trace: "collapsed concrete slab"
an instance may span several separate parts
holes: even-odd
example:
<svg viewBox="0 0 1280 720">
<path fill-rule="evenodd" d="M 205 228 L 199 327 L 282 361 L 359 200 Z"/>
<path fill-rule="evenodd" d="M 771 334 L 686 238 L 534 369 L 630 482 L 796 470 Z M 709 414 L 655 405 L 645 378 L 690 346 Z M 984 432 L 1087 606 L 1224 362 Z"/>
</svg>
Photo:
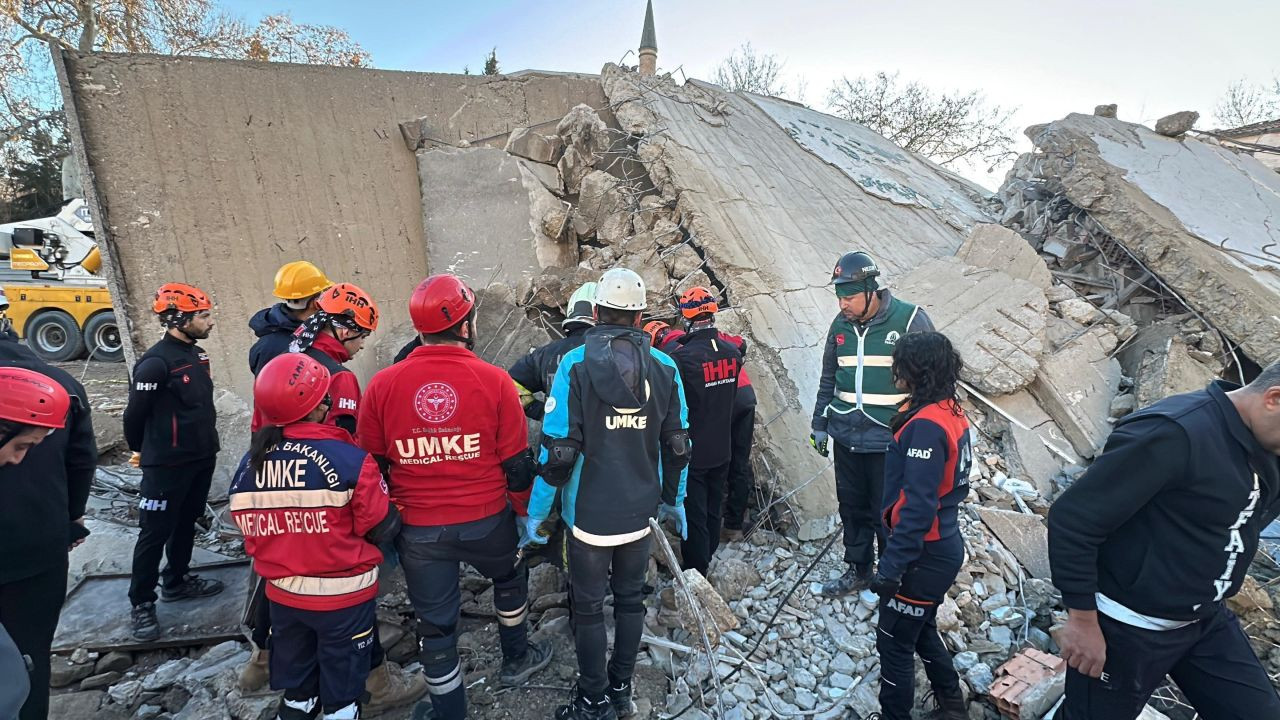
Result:
<svg viewBox="0 0 1280 720">
<path fill-rule="evenodd" d="M 963 379 L 985 393 L 1004 394 L 1026 387 L 1035 377 L 1044 347 L 1045 316 L 1049 306 L 1043 291 L 1032 283 L 991 268 L 978 268 L 951 258 L 927 260 L 902 278 L 896 285 L 902 296 L 920 304 L 927 310 L 935 328 L 949 337 L 964 361 Z"/>
<path fill-rule="evenodd" d="M 1112 400 L 1118 392 L 1121 375 L 1119 363 L 1110 354 L 1115 349 L 1116 337 L 1099 326 L 1095 326 L 1054 352 L 1044 355 L 1035 380 L 1030 387 L 1031 392 L 1044 408 L 1058 423 L 1076 451 L 1085 458 L 1092 458 L 1100 451 L 1111 428 L 1108 422 Z"/>
<path fill-rule="evenodd" d="M 1044 261 L 1029 243 L 1019 234 L 1000 225 L 992 223 L 981 223 L 974 226 L 968 237 L 956 254 L 955 258 L 971 266 L 998 268 L 1009 276 L 1027 281 L 1044 290 L 1048 290 L 1053 283 L 1053 278 Z"/>
<path fill-rule="evenodd" d="M 820 536 L 834 525 L 834 486 L 822 473 L 825 462 L 797 440 L 808 435 L 822 343 L 838 306 L 827 282 L 835 260 L 845 252 L 861 248 L 877 259 L 891 284 L 930 258 L 953 255 L 974 223 L 991 221 L 979 202 L 985 192 L 853 123 L 776 99 L 726 92 L 716 86 L 691 80 L 682 87 L 661 78 L 643 78 L 609 64 L 602 72 L 602 83 L 621 129 L 628 133 L 661 202 L 674 207 L 680 240 L 698 259 L 698 271 L 675 288 L 684 289 L 703 274 L 725 297 L 722 325 L 747 335 L 751 348 L 747 362 L 761 404 L 757 416 L 771 423 L 757 430 L 756 443 L 766 466 L 781 474 L 758 477 L 781 493 L 816 477 L 788 501 L 797 510 L 801 538 Z"/>
<path fill-rule="evenodd" d="M 992 419 L 993 423 L 1004 425 L 1004 455 L 1012 475 L 1032 483 L 1044 498 L 1052 497 L 1054 489 L 1052 479 L 1068 460 L 1075 460 L 1070 453 L 1072 446 L 1061 429 L 1027 389 L 992 399 L 1011 420 L 999 415 Z"/>
<path fill-rule="evenodd" d="M 999 195 L 1006 205 L 1003 223 L 1037 234 L 1050 232 L 1060 247 L 1053 252 L 1064 258 L 1083 258 L 1091 240 L 1107 253 L 1110 238 L 1256 361 L 1264 365 L 1280 356 L 1280 317 L 1273 311 L 1280 299 L 1280 254 L 1275 251 L 1280 235 L 1280 177 L 1253 158 L 1213 143 L 1188 137 L 1168 138 L 1140 126 L 1105 117 L 1071 114 L 1065 119 L 1027 129 L 1037 151 L 1018 159 Z M 1076 208 L 1088 215 L 1081 234 L 1052 226 L 1053 218 L 1069 215 Z"/>
<path fill-rule="evenodd" d="M 1047 528 L 1039 516 L 984 506 L 976 506 L 979 516 L 991 531 L 1019 562 L 1032 578 L 1050 579 L 1051 575 L 1048 552 Z"/>
</svg>

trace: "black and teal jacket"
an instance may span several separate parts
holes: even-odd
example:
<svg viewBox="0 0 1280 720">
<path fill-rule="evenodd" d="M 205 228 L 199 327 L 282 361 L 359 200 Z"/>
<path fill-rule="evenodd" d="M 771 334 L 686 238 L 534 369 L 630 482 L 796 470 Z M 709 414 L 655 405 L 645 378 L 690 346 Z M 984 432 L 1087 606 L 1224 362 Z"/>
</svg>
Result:
<svg viewBox="0 0 1280 720">
<path fill-rule="evenodd" d="M 680 505 L 684 500 L 687 469 L 679 471 L 678 477 L 665 477 L 662 468 L 663 437 L 688 429 L 687 406 L 677 367 L 669 356 L 649 346 L 649 337 L 637 328 L 606 325 L 587 330 L 584 344 L 568 352 L 561 361 L 545 405 L 540 463 L 547 462 L 549 442 L 568 440 L 580 450 L 569 481 L 562 489 L 561 516 L 577 537 L 593 544 L 611 544 L 607 538 L 643 532 L 661 504 Z M 557 491 L 540 477 L 535 482 L 528 508 L 531 519 L 546 519 Z"/>
</svg>

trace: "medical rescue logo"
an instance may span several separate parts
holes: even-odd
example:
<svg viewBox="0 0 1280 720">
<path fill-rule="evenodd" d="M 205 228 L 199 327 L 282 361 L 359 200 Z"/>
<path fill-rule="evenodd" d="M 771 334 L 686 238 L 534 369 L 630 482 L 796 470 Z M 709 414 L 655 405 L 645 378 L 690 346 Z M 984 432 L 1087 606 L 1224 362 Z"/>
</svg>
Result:
<svg viewBox="0 0 1280 720">
<path fill-rule="evenodd" d="M 417 391 L 415 399 L 415 410 L 422 419 L 431 423 L 441 423 L 446 421 L 454 415 L 458 406 L 458 397 L 455 391 L 450 385 L 443 383 L 428 383 Z"/>
</svg>

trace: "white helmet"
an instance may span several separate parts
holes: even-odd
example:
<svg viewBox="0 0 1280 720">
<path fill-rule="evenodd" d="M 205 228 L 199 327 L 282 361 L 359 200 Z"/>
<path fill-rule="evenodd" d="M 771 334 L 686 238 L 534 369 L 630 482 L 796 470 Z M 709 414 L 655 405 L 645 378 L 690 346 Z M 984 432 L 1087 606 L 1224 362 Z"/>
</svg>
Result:
<svg viewBox="0 0 1280 720">
<path fill-rule="evenodd" d="M 0 313 L 6 310 L 9 308 L 10 304 L 5 294 L 4 289 L 0 286 Z"/>
<path fill-rule="evenodd" d="M 644 310 L 647 306 L 644 283 L 640 276 L 632 270 L 624 268 L 614 268 L 605 272 L 597 284 L 594 303 L 598 306 L 628 311 Z"/>
</svg>

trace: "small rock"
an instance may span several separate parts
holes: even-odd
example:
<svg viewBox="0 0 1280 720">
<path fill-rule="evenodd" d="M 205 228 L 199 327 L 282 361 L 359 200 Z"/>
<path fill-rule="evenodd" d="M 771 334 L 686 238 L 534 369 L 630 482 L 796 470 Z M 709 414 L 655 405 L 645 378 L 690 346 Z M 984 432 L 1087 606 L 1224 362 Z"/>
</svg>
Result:
<svg viewBox="0 0 1280 720">
<path fill-rule="evenodd" d="M 50 700 L 48 718 L 93 718 L 97 716 L 104 694 L 100 689 L 95 691 L 75 692 L 51 695 Z"/>
<path fill-rule="evenodd" d="M 1002 625 L 1009 626 L 1019 625 L 1023 623 L 1025 616 L 1023 612 L 1019 609 L 1008 606 L 1004 606 L 996 609 L 990 614 L 993 621 Z"/>
<path fill-rule="evenodd" d="M 164 712 L 162 707 L 143 703 L 133 715 L 133 720 L 151 720 Z M 279 702 L 273 699 L 274 704 Z"/>
<path fill-rule="evenodd" d="M 1111 418 L 1121 418 L 1133 412 L 1137 409 L 1137 400 L 1135 395 L 1131 393 L 1115 395 L 1111 403 L 1109 414 Z"/>
<path fill-rule="evenodd" d="M 1057 310 L 1062 317 L 1084 325 L 1088 325 L 1101 320 L 1105 317 L 1104 313 L 1091 303 L 1081 298 L 1072 298 L 1058 303 Z"/>
<path fill-rule="evenodd" d="M 991 686 L 994 681 L 992 669 L 987 665 L 983 663 L 979 663 L 966 670 L 965 677 L 969 685 L 976 693 L 984 695 L 989 693 Z"/>
<path fill-rule="evenodd" d="M 977 653 L 970 651 L 965 651 L 955 655 L 953 659 L 953 664 L 957 672 L 964 673 L 974 666 L 979 663 L 979 657 Z"/>
<path fill-rule="evenodd" d="M 1159 119 L 1155 126 L 1155 133 L 1170 137 L 1178 137 L 1184 134 L 1192 128 L 1199 118 L 1198 112 L 1192 111 L 1181 111 Z"/>
<path fill-rule="evenodd" d="M 721 631 L 736 629 L 739 625 L 738 618 L 729 608 L 726 602 L 697 570 L 689 569 L 682 573 L 685 583 L 702 609 L 702 616 L 706 624 L 705 630 L 712 645 L 718 644 Z M 676 601 L 682 627 L 688 632 L 700 637 L 703 630 L 697 616 L 689 605 L 685 592 L 676 592 Z"/>
<path fill-rule="evenodd" d="M 129 653 L 117 651 L 112 651 L 102 656 L 97 662 L 95 666 L 95 674 L 100 674 L 112 671 L 118 671 L 123 672 L 133 665 L 133 661 L 132 657 Z"/>
<path fill-rule="evenodd" d="M 189 679 L 198 681 L 213 677 L 224 669 L 238 666 L 247 660 L 250 653 L 246 650 L 241 650 L 240 644 L 233 640 L 224 642 L 212 648 L 191 664 L 186 673 Z"/>
<path fill-rule="evenodd" d="M 727 559 L 718 561 L 710 568 L 708 580 L 725 600 L 736 600 L 742 598 L 747 591 L 760 583 L 761 579 L 760 575 L 753 566 L 740 560 Z"/>
<path fill-rule="evenodd" d="M 1009 627 L 1001 626 L 993 626 L 989 632 L 989 636 L 993 642 L 1003 648 L 1007 648 L 1012 645 L 1013 639 L 1013 632 Z"/>
<path fill-rule="evenodd" d="M 73 664 L 68 658 L 60 656 L 53 656 L 51 662 L 50 687 L 55 688 L 67 687 L 88 677 L 93 674 L 94 668 L 93 664 Z"/>
<path fill-rule="evenodd" d="M 1095 106 L 1094 113 L 1095 116 L 1107 118 L 1116 118 L 1118 108 L 1116 104 L 1104 104 Z"/>
<path fill-rule="evenodd" d="M 75 664 L 84 664 L 90 662 L 97 654 L 91 653 L 84 648 L 77 648 L 70 657 L 71 662 Z"/>
<path fill-rule="evenodd" d="M 848 689 L 853 685 L 854 681 L 853 677 L 843 673 L 835 672 L 827 679 L 830 686 L 844 690 Z"/>
<path fill-rule="evenodd" d="M 111 687 L 107 692 L 108 696 L 117 704 L 126 707 L 131 707 L 141 694 L 143 690 L 143 683 L 138 680 L 129 680 Z"/>
<path fill-rule="evenodd" d="M 791 681 L 796 687 L 811 690 L 817 687 L 817 680 L 814 674 L 803 668 L 797 668 L 791 671 L 790 677 Z M 852 665 L 852 660 L 849 664 Z"/>
<path fill-rule="evenodd" d="M 796 690 L 794 696 L 796 705 L 803 710 L 807 711 L 812 710 L 817 706 L 817 698 L 813 693 L 806 689 L 801 688 Z"/>
<path fill-rule="evenodd" d="M 230 715 L 225 703 L 219 698 L 212 695 L 202 687 L 190 700 L 182 710 L 174 716 L 174 720 L 230 720 Z"/>
<path fill-rule="evenodd" d="M 109 671 L 104 673 L 91 676 L 83 680 L 80 684 L 80 690 L 82 691 L 106 688 L 118 682 L 123 678 L 123 674 L 119 671 Z"/>
<path fill-rule="evenodd" d="M 839 652 L 832 660 L 829 667 L 832 672 L 838 672 L 850 675 L 856 674 L 857 667 L 854 661 L 849 655 L 844 652 Z"/>
<path fill-rule="evenodd" d="M 143 679 L 143 689 L 149 692 L 159 691 L 175 683 L 180 676 L 185 672 L 192 662 L 191 658 L 178 658 L 165 663 L 146 675 Z"/>
</svg>

